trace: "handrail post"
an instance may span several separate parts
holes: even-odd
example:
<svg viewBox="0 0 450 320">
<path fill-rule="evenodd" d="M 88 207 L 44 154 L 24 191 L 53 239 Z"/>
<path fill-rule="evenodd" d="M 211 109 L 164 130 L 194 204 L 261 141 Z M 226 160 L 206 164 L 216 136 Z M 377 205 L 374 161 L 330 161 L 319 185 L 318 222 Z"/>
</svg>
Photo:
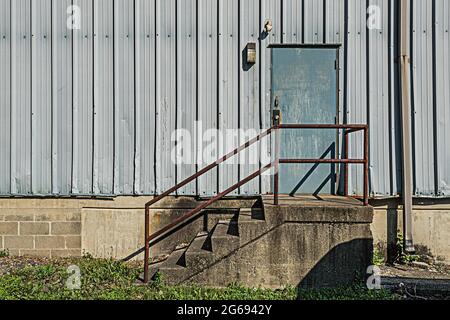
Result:
<svg viewBox="0 0 450 320">
<path fill-rule="evenodd" d="M 282 123 L 282 114 L 279 108 L 279 99 L 277 96 L 275 99 L 275 107 L 272 112 L 272 124 L 275 130 L 275 148 L 274 171 L 274 205 L 279 205 L 279 175 L 280 159 L 281 137 L 280 126 Z"/>
<path fill-rule="evenodd" d="M 344 166 L 345 173 L 344 174 L 344 196 L 347 197 L 349 196 L 349 165 L 347 162 Z M 346 130 L 344 130 L 344 141 L 345 147 L 344 145 L 345 150 L 344 152 L 346 154 L 344 155 L 345 159 L 349 159 L 349 132 Z"/>
<path fill-rule="evenodd" d="M 277 127 L 275 130 L 275 160 L 274 171 L 275 169 L 274 176 L 274 205 L 278 206 L 279 204 L 279 182 L 280 152 L 280 129 Z"/>
<path fill-rule="evenodd" d="M 150 235 L 150 212 L 149 206 L 146 205 L 145 210 L 145 232 L 144 230 L 145 236 L 145 240 L 144 238 L 145 244 L 144 265 L 144 283 L 148 283 L 149 281 L 149 269 L 150 249 L 149 239 Z"/>
<path fill-rule="evenodd" d="M 364 130 L 364 205 L 367 206 L 369 205 L 369 131 L 367 126 Z"/>
</svg>

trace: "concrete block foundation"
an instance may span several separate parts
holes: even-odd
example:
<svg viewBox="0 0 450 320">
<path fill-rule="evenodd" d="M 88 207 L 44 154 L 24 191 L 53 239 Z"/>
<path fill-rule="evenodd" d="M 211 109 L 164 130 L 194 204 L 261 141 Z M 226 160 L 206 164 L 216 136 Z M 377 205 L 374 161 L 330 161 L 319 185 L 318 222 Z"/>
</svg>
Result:
<svg viewBox="0 0 450 320">
<path fill-rule="evenodd" d="M 238 253 L 229 258 L 229 263 L 219 264 L 210 269 L 209 277 L 213 277 L 212 273 L 235 272 L 234 277 L 244 283 L 249 283 L 250 279 L 256 279 L 268 286 L 276 286 L 278 279 L 292 283 L 316 286 L 320 283 L 325 284 L 336 278 L 335 270 L 346 274 L 340 279 L 348 279 L 356 273 L 364 272 L 362 267 L 346 271 L 345 264 L 354 260 L 359 266 L 367 265 L 373 239 L 373 246 L 388 257 L 394 255 L 397 231 L 402 229 L 402 207 L 397 199 L 377 200 L 370 202 L 374 209 L 373 219 L 350 207 L 338 216 L 331 214 L 326 207 L 319 210 L 304 206 L 301 214 L 290 209 L 292 204 L 270 209 L 275 214 L 265 214 L 267 224 L 277 227 L 259 236 L 258 241 L 252 241 L 261 229 L 261 222 L 247 223 L 247 233 L 242 233 L 240 239 L 241 248 Z M 84 252 L 100 258 L 123 258 L 143 247 L 143 234 L 144 204 L 153 197 L 118 197 L 107 199 L 25 199 L 16 198 L 0 199 L 0 250 L 8 250 L 11 255 L 27 255 L 47 257 L 81 256 Z M 444 263 L 450 263 L 450 200 L 416 200 L 414 204 L 413 223 L 414 240 L 419 253 L 427 254 Z M 232 218 L 240 208 L 253 208 L 256 200 L 225 200 L 214 206 L 208 214 L 195 220 L 152 248 L 152 257 L 170 254 L 177 245 L 190 243 L 200 231 L 212 231 L 219 221 Z M 151 209 L 151 230 L 155 231 L 196 206 L 199 202 L 193 198 L 169 198 Z M 239 271 L 228 269 L 239 263 L 247 266 Z M 199 283 L 206 277 L 206 273 L 197 277 Z M 219 238 L 215 240 L 216 245 L 225 240 Z M 330 263 L 340 268 L 330 269 Z M 133 259 L 142 259 L 142 253 Z M 361 251 L 369 254 L 360 255 Z M 301 280 L 299 274 L 305 275 Z"/>
</svg>

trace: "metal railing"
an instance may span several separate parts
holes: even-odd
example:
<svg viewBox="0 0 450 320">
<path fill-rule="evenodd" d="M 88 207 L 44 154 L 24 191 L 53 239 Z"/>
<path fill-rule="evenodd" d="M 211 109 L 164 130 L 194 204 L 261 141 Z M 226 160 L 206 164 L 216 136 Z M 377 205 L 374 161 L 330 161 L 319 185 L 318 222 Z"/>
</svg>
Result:
<svg viewBox="0 0 450 320">
<path fill-rule="evenodd" d="M 161 239 L 176 228 L 200 214 L 202 210 L 254 179 L 273 167 L 275 168 L 274 183 L 274 204 L 278 206 L 279 200 L 279 165 L 293 163 L 341 163 L 345 164 L 345 195 L 348 196 L 348 164 L 364 164 L 364 205 L 368 206 L 368 126 L 366 125 L 301 125 L 280 124 L 272 127 L 216 161 L 150 201 L 145 206 L 145 217 L 144 280 L 146 284 L 149 280 L 150 248 L 156 241 Z M 151 206 L 218 166 L 271 134 L 277 132 L 277 139 L 275 140 L 276 154 L 275 161 L 267 165 L 205 202 L 190 211 L 156 232 L 150 235 L 150 212 Z M 279 135 L 281 129 L 337 129 L 344 130 L 345 142 L 345 159 L 280 159 L 279 155 L 280 143 Z M 348 159 L 348 134 L 359 131 L 364 131 L 364 159 Z"/>
<path fill-rule="evenodd" d="M 278 206 L 279 200 L 279 164 L 344 164 L 345 168 L 344 185 L 344 196 L 349 197 L 348 170 L 349 164 L 359 164 L 364 166 L 363 173 L 364 179 L 363 183 L 364 187 L 363 203 L 367 207 L 369 199 L 369 129 L 368 125 L 345 125 L 311 124 L 281 124 L 272 128 L 272 129 L 278 131 L 278 129 L 323 129 L 328 130 L 332 129 L 339 130 L 344 130 L 344 159 L 283 159 L 279 158 L 279 151 L 280 145 L 279 138 L 276 139 L 276 152 L 277 156 L 275 161 L 274 192 L 274 204 Z M 349 159 L 349 134 L 364 131 L 364 159 Z"/>
</svg>

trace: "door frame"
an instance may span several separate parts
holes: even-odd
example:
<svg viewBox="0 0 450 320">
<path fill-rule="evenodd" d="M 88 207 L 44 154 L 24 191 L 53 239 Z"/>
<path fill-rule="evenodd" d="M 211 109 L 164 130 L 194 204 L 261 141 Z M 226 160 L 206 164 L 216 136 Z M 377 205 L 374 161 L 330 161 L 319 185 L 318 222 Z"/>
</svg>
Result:
<svg viewBox="0 0 450 320">
<path fill-rule="evenodd" d="M 270 86 L 269 88 L 270 92 L 270 113 L 272 113 L 274 100 L 272 89 L 273 80 L 272 73 L 273 53 L 272 49 L 277 48 L 286 48 L 315 49 L 335 49 L 336 53 L 336 62 L 335 66 L 336 74 L 336 111 L 335 124 L 339 124 L 341 107 L 340 100 L 340 56 L 342 44 L 338 43 L 332 44 L 309 44 L 287 43 L 274 43 L 267 46 L 268 49 L 270 49 Z M 335 183 L 334 190 L 337 195 L 339 193 L 340 181 L 341 165 L 337 165 L 335 171 Z M 335 153 L 337 158 L 340 158 L 341 153 L 340 150 L 342 144 L 341 139 L 341 135 L 339 131 L 340 130 L 336 130 L 336 144 Z M 273 193 L 273 183 L 271 183 L 271 193 Z M 272 115 L 269 115 L 270 120 Z"/>
</svg>

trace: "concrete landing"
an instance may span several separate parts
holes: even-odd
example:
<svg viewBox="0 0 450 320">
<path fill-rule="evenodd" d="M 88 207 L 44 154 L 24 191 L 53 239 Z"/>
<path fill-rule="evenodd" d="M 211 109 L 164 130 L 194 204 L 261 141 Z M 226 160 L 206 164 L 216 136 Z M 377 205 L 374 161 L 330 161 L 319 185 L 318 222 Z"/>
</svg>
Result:
<svg viewBox="0 0 450 320">
<path fill-rule="evenodd" d="M 363 206 L 362 202 L 356 199 L 347 197 L 337 196 L 316 196 L 306 195 L 288 196 L 284 196 L 280 195 L 279 200 L 279 206 L 316 206 L 341 207 L 345 207 L 349 206 L 354 207 L 361 207 Z M 273 195 L 267 195 L 263 197 L 264 203 L 269 205 L 273 203 Z"/>
<path fill-rule="evenodd" d="M 309 196 L 295 196 L 297 197 L 281 196 L 279 199 L 279 206 L 273 205 L 273 196 L 263 196 L 263 205 L 265 212 L 274 215 L 284 223 L 292 222 L 313 223 L 340 223 L 363 224 L 370 224 L 373 220 L 373 208 L 369 206 L 363 206 L 362 202 L 352 198 L 333 196 L 323 196 L 319 197 Z"/>
</svg>

